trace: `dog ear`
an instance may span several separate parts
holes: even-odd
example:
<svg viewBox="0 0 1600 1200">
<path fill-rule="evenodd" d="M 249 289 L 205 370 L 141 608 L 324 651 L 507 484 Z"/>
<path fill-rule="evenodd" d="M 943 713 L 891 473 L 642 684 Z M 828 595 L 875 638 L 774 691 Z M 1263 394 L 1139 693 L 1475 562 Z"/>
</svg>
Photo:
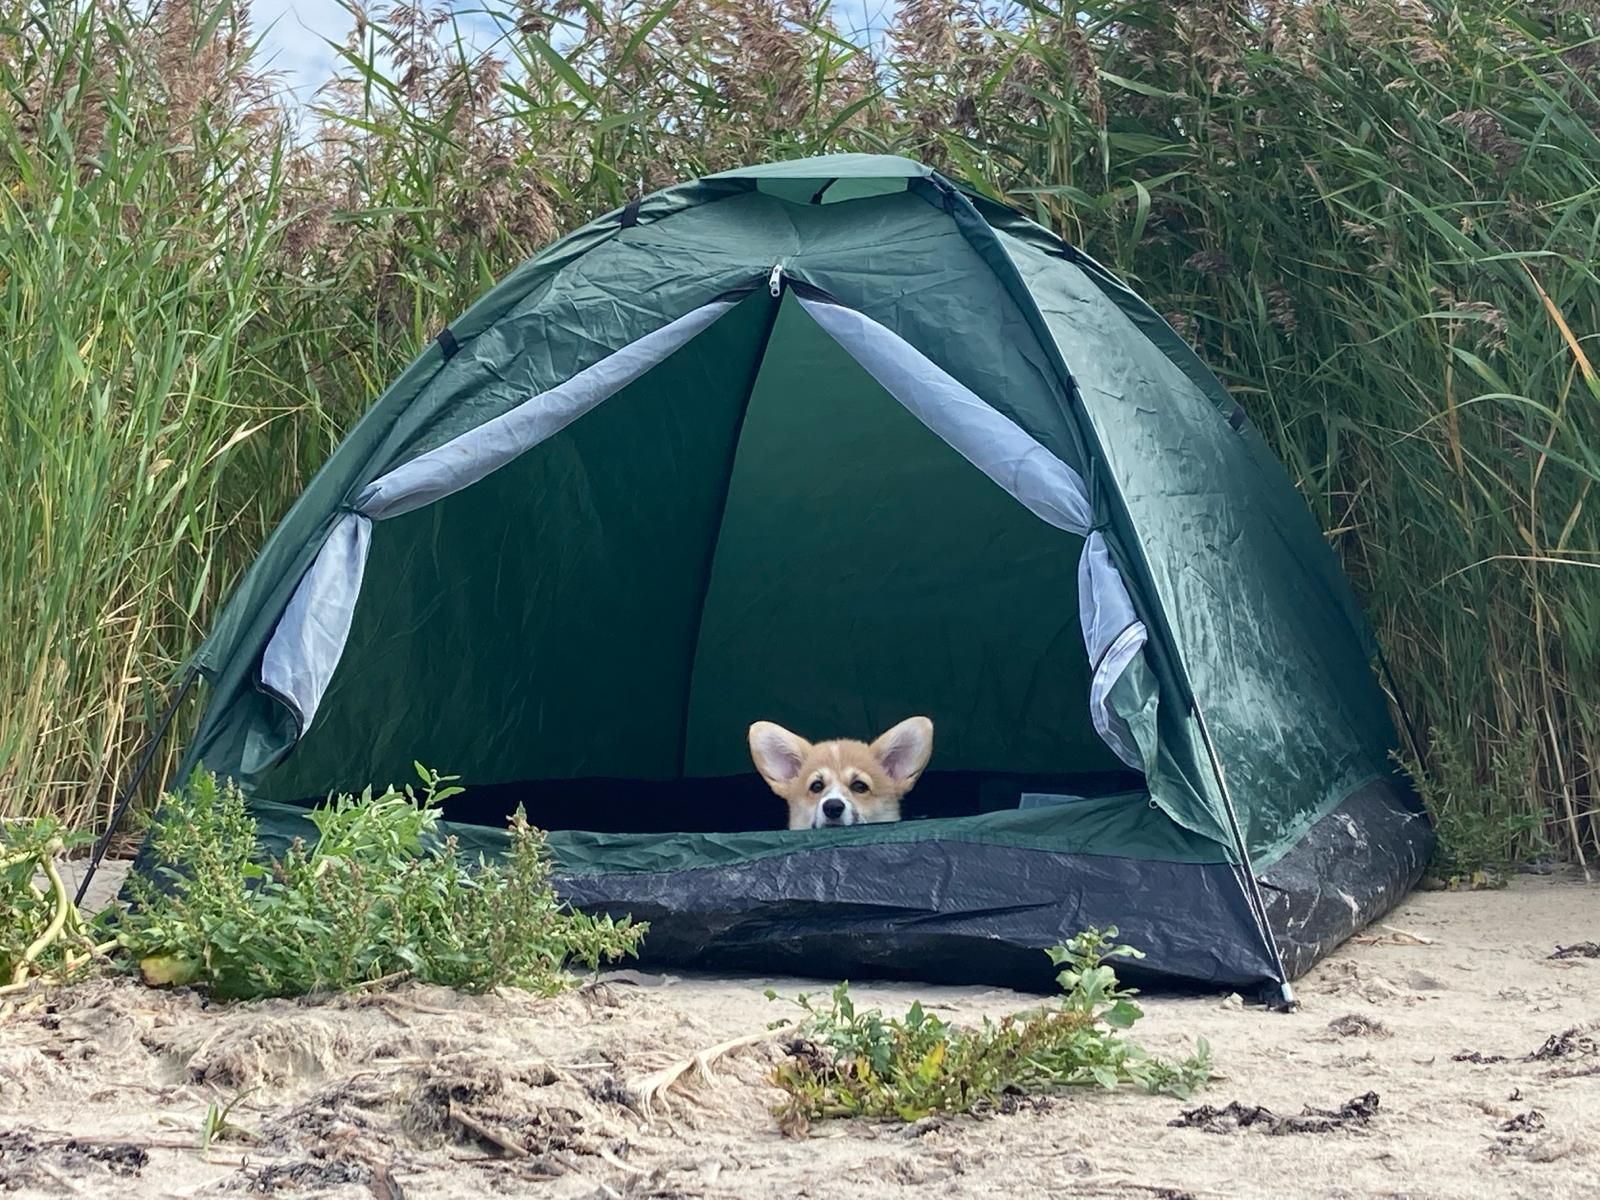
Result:
<svg viewBox="0 0 1600 1200">
<path fill-rule="evenodd" d="M 901 722 L 882 734 L 870 747 L 871 751 L 894 781 L 908 787 L 914 784 L 928 764 L 932 752 L 933 724 L 927 717 L 916 716 Z"/>
<path fill-rule="evenodd" d="M 777 724 L 761 721 L 750 726 L 748 737 L 751 754 L 757 770 L 774 789 L 793 780 L 798 776 L 806 756 L 812 748 L 810 743 Z"/>
</svg>

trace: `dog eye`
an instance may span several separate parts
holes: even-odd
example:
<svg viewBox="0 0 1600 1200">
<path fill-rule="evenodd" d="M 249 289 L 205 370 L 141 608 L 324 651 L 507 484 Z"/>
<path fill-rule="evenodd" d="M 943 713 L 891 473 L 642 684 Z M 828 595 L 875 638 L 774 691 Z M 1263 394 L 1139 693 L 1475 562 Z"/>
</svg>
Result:
<svg viewBox="0 0 1600 1200">
<path fill-rule="evenodd" d="M 852 791 L 859 794 L 866 793 L 869 789 L 868 785 L 864 780 L 857 779 L 850 785 Z"/>
<path fill-rule="evenodd" d="M 815 793 L 821 793 L 824 789 L 824 782 L 820 778 L 812 781 L 809 788 L 810 792 Z"/>
</svg>

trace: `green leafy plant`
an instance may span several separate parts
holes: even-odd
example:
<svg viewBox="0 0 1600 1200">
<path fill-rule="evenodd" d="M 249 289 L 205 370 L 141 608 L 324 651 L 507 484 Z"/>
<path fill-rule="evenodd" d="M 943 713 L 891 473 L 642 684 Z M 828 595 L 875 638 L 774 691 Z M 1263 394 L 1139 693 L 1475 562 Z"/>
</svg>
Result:
<svg viewBox="0 0 1600 1200">
<path fill-rule="evenodd" d="M 544 838 L 519 809 L 511 820 L 506 858 L 466 863 L 454 838 L 438 837 L 439 802 L 461 790 L 447 777 L 417 766 L 421 786 L 334 797 L 310 816 L 319 834 L 314 844 L 297 838 L 280 858 L 265 858 L 258 844 L 256 826 L 237 787 L 199 770 L 182 790 L 167 796 L 148 834 L 155 870 L 130 882 L 132 907 L 112 918 L 118 942 L 136 957 L 150 984 L 199 984 L 226 998 L 314 994 L 405 976 L 472 992 L 505 984 L 550 993 L 569 985 L 568 964 L 589 966 L 636 952 L 646 926 L 570 911 L 554 896 Z"/>
<path fill-rule="evenodd" d="M 795 1001 L 804 1012 L 788 1057 L 774 1072 L 774 1081 L 788 1096 L 774 1111 L 784 1131 L 797 1135 L 821 1118 L 859 1117 L 913 1121 L 935 1113 L 984 1113 L 1003 1108 L 1009 1098 L 1085 1085 L 1112 1089 L 1126 1084 L 1185 1097 L 1211 1077 L 1210 1047 L 1199 1038 L 1194 1055 L 1180 1061 L 1161 1060 L 1121 1035 L 1142 1017 L 1134 989 L 1121 985 L 1109 960 L 1143 957 L 1134 947 L 1116 943 L 1117 928 L 1086 931 L 1050 951 L 1064 995 L 1054 1004 L 968 1029 L 946 1022 L 914 1002 L 903 1018 L 887 1018 L 877 1009 L 859 1010 L 842 981 L 824 1004 L 803 993 Z"/>
</svg>

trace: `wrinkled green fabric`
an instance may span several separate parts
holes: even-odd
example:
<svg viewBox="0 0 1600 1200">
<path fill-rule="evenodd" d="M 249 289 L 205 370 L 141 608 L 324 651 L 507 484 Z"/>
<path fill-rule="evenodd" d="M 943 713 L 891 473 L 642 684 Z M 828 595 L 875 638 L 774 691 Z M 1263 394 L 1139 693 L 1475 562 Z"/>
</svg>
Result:
<svg viewBox="0 0 1600 1200">
<path fill-rule="evenodd" d="M 1183 365 L 1162 353 L 1105 355 L 1101 347 L 1153 345 L 1125 309 L 1139 305 L 1129 294 L 1109 295 L 1105 276 L 1002 234 L 1072 370 L 1112 478 L 1124 501 L 1163 613 L 1208 722 L 1252 857 L 1268 863 L 1346 796 L 1386 770 L 1393 733 L 1387 707 L 1366 653 L 1370 635 L 1354 612 L 1350 592 L 1303 499 L 1248 424 L 1236 429 Z M 1216 790 L 1198 769 L 1190 777 Z M 1188 759 L 1205 761 L 1194 743 Z"/>
</svg>

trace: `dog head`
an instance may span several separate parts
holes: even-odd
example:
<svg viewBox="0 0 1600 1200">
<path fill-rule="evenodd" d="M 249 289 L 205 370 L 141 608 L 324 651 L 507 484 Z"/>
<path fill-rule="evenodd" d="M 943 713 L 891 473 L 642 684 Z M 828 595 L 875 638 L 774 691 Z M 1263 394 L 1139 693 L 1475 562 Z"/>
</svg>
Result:
<svg viewBox="0 0 1600 1200">
<path fill-rule="evenodd" d="M 788 804 L 790 830 L 899 821 L 901 799 L 913 787 L 931 757 L 933 723 L 920 715 L 897 724 L 870 744 L 849 740 L 833 740 L 813 744 L 773 722 L 757 722 L 749 729 L 749 742 L 754 765 L 773 791 Z"/>
</svg>

